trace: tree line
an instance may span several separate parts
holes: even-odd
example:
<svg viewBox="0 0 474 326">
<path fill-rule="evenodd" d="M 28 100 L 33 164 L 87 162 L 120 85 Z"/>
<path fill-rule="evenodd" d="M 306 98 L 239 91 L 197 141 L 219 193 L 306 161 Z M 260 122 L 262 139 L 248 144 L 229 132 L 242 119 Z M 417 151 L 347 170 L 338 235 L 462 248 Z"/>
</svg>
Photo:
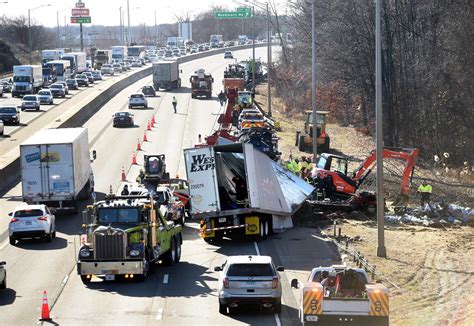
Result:
<svg viewBox="0 0 474 326">
<path fill-rule="evenodd" d="M 473 0 L 427 0 L 421 1 L 399 0 L 382 0 L 382 47 L 384 138 L 385 146 L 418 146 L 425 157 L 448 152 L 453 160 L 459 163 L 467 161 L 471 164 L 474 157 L 474 134 L 472 126 L 474 121 L 473 85 L 474 65 L 474 15 Z M 352 125 L 362 131 L 369 133 L 375 133 L 375 2 L 371 0 L 346 1 L 342 0 L 316 0 L 316 10 L 317 78 L 318 110 L 329 110 L 333 120 L 344 125 Z M 283 47 L 279 62 L 273 67 L 277 76 L 274 80 L 277 92 L 285 100 L 287 113 L 292 114 L 311 108 L 311 4 L 304 0 L 291 1 L 290 27 L 297 40 L 292 46 Z"/>
</svg>

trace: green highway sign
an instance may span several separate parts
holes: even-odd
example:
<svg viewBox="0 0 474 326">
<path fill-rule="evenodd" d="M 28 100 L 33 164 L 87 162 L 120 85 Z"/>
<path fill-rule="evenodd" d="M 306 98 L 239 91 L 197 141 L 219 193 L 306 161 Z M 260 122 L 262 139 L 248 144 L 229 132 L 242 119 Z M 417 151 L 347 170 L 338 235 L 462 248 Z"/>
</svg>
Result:
<svg viewBox="0 0 474 326">
<path fill-rule="evenodd" d="M 252 17 L 252 13 L 249 11 L 237 11 L 233 12 L 215 11 L 214 14 L 215 18 L 220 19 L 225 19 L 230 18 L 228 19 L 237 18 L 250 18 Z"/>
<path fill-rule="evenodd" d="M 238 12 L 247 12 L 251 13 L 251 8 L 249 7 L 239 7 L 235 10 Z"/>
<path fill-rule="evenodd" d="M 88 17 L 71 17 L 71 23 L 82 24 L 90 24 L 91 22 L 91 18 L 90 16 Z"/>
</svg>

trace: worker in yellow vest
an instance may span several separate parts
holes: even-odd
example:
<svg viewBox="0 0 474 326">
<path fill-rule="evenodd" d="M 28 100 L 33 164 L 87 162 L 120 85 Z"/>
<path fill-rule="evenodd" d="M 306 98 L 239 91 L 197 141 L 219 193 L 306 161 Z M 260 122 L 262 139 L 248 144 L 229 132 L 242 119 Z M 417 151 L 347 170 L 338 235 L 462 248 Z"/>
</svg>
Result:
<svg viewBox="0 0 474 326">
<path fill-rule="evenodd" d="M 430 198 L 432 191 L 432 186 L 428 184 L 426 180 L 423 180 L 422 184 L 419 186 L 417 191 L 421 196 L 421 206 L 424 207 L 425 205 L 425 203 L 429 205 L 430 205 Z"/>
</svg>

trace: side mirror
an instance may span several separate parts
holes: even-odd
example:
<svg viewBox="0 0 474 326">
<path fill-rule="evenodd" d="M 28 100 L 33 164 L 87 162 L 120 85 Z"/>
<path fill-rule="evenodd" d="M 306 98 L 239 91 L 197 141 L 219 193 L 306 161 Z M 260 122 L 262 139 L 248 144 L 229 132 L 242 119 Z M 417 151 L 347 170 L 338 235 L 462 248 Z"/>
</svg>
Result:
<svg viewBox="0 0 474 326">
<path fill-rule="evenodd" d="M 97 153 L 96 150 L 93 150 L 92 153 L 93 159 L 94 161 L 97 157 Z"/>
<path fill-rule="evenodd" d="M 215 273 L 216 272 L 222 271 L 222 267 L 220 266 L 216 266 L 214 269 Z"/>
<path fill-rule="evenodd" d="M 14 214 L 11 212 L 7 214 L 9 215 L 7 216 L 11 216 L 10 217 Z"/>
<path fill-rule="evenodd" d="M 283 272 L 285 270 L 283 266 L 277 266 L 277 268 L 276 268 L 278 272 Z"/>
<path fill-rule="evenodd" d="M 299 289 L 297 288 L 299 288 L 299 284 L 297 279 L 292 279 L 291 284 L 291 288 Z"/>
<path fill-rule="evenodd" d="M 4 261 L 0 262 L 0 266 L 6 265 L 6 263 L 7 262 Z"/>
</svg>

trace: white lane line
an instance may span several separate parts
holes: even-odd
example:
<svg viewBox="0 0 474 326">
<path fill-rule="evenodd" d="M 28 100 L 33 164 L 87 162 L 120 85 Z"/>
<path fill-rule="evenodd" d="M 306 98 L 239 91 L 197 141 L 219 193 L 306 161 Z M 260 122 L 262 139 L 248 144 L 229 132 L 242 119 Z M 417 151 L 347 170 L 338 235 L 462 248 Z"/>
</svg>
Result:
<svg viewBox="0 0 474 326">
<path fill-rule="evenodd" d="M 169 279 L 169 275 L 168 274 L 164 274 L 163 280 L 163 284 L 167 284 Z"/>
<path fill-rule="evenodd" d="M 5 240 L 0 247 L 0 251 L 4 250 L 7 245 L 9 241 Z"/>
<path fill-rule="evenodd" d="M 260 256 L 260 252 L 258 246 L 256 242 L 254 242 L 255 249 L 256 251 L 258 256 Z"/>
<path fill-rule="evenodd" d="M 68 280 L 69 276 L 70 275 L 66 275 L 60 285 L 61 286 L 67 285 L 66 284 Z"/>
<path fill-rule="evenodd" d="M 274 317 L 275 321 L 277 326 L 281 326 L 281 322 L 278 314 L 276 313 L 275 312 Z M 254 242 L 254 245 L 257 255 L 260 256 L 260 252 L 257 242 Z"/>
<path fill-rule="evenodd" d="M 163 309 L 158 309 L 157 316 L 156 315 L 156 320 L 161 320 L 163 316 Z"/>
</svg>

